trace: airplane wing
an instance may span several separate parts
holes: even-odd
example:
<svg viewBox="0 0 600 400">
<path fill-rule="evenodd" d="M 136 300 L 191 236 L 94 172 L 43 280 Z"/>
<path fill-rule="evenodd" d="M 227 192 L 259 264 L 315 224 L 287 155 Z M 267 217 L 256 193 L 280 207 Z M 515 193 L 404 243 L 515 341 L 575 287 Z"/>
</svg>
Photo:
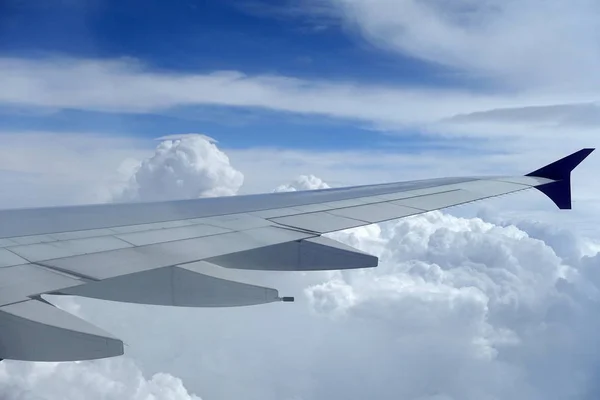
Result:
<svg viewBox="0 0 600 400">
<path fill-rule="evenodd" d="M 123 342 L 94 326 L 55 307 L 42 298 L 43 294 L 75 295 L 114 301 L 188 307 L 218 307 L 252 305 L 292 299 L 280 297 L 277 290 L 226 279 L 228 269 L 300 271 L 377 267 L 378 258 L 322 236 L 326 233 L 395 219 L 500 195 L 535 188 L 547 195 L 561 209 L 571 208 L 570 172 L 594 150 L 584 149 L 524 176 L 446 178 L 308 191 L 147 203 L 133 203 L 7 210 L 0 211 L 0 358 L 35 361 L 68 361 L 111 357 L 123 354 Z"/>
</svg>

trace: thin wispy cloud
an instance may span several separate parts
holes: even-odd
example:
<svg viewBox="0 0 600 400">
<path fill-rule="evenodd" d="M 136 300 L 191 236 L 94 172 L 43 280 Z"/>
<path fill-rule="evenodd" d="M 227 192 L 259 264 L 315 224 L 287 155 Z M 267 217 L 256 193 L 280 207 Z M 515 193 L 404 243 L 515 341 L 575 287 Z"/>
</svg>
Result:
<svg viewBox="0 0 600 400">
<path fill-rule="evenodd" d="M 119 113 L 159 113 L 182 106 L 218 105 L 239 108 L 259 108 L 288 113 L 325 116 L 358 122 L 389 133 L 416 132 L 428 135 L 443 135 L 447 137 L 469 137 L 501 140 L 508 137 L 521 136 L 520 140 L 537 139 L 555 127 L 541 124 L 536 106 L 572 113 L 596 100 L 596 94 L 589 91 L 553 92 L 531 90 L 512 94 L 483 92 L 467 89 L 441 89 L 371 85 L 354 82 L 336 83 L 303 80 L 291 77 L 268 75 L 250 76 L 239 72 L 225 71 L 203 74 L 157 72 L 139 62 L 128 60 L 101 61 L 97 60 L 61 59 L 29 60 L 0 58 L 0 84 L 5 89 L 0 94 L 0 103 L 11 106 L 92 110 Z M 596 125 L 588 125 L 586 130 L 574 119 L 565 118 L 559 129 L 573 132 L 575 143 L 584 142 L 597 132 Z M 520 109 L 522 114 L 528 114 L 529 118 L 500 121 L 496 118 L 480 118 L 475 121 L 457 117 L 476 113 L 485 117 L 487 112 L 505 109 Z"/>
<path fill-rule="evenodd" d="M 374 45 L 386 50 L 408 55 L 492 80 L 499 88 L 512 89 L 535 88 L 541 90 L 580 90 L 597 89 L 600 82 L 596 72 L 600 66 L 600 51 L 597 44 L 600 39 L 600 6 L 597 2 L 586 0 L 566 2 L 558 0 L 532 0 L 516 1 L 486 0 L 482 1 L 460 0 L 450 2 L 433 0 L 424 1 L 410 0 L 318 0 L 313 3 L 329 5 L 343 23 Z"/>
</svg>

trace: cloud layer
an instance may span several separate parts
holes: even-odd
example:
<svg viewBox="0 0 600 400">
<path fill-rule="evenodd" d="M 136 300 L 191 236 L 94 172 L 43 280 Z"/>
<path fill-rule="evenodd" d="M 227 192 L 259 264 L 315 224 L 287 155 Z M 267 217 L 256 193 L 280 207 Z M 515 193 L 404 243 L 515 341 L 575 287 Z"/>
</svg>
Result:
<svg viewBox="0 0 600 400">
<path fill-rule="evenodd" d="M 598 323 L 599 256 L 583 256 L 581 239 L 571 232 L 571 241 L 559 240 L 554 227 L 520 220 L 521 228 L 496 216 L 495 223 L 475 218 L 459 218 L 436 212 L 395 222 L 331 235 L 381 257 L 380 267 L 374 270 L 309 274 L 252 274 L 261 281 L 299 297 L 293 307 L 278 305 L 230 310 L 172 310 L 82 301 L 82 310 L 97 323 L 131 342 L 128 354 L 139 360 L 148 372 L 167 371 L 183 379 L 188 387 L 205 398 L 290 399 L 364 398 L 368 395 L 383 399 L 421 399 L 425 398 L 462 399 L 500 398 L 529 399 L 597 398 L 598 389 L 595 383 L 595 365 L 600 355 L 591 346 Z"/>
<path fill-rule="evenodd" d="M 593 346 L 600 320 L 596 312 L 600 298 L 600 256 L 596 253 L 600 244 L 579 236 L 578 232 L 521 218 L 510 218 L 488 211 L 480 218 L 461 218 L 438 212 L 332 234 L 330 236 L 381 257 L 380 267 L 368 270 L 303 273 L 268 273 L 261 271 L 239 271 L 239 278 L 278 288 L 282 294 L 297 296 L 297 303 L 226 309 L 180 309 L 104 302 L 90 299 L 51 299 L 125 340 L 127 357 L 74 364 L 33 364 L 5 361 L 0 364 L 1 396 L 10 399 L 116 399 L 195 399 L 193 392 L 204 399 L 243 399 L 253 400 L 363 398 L 426 400 L 535 399 L 596 399 L 600 391 L 594 376 L 600 355 Z M 194 151 L 194 164 L 206 170 L 224 168 L 223 152 L 204 136 L 167 139 L 141 165 L 159 161 L 157 177 L 178 151 Z M 195 198 L 198 184 L 188 177 L 190 168 L 171 168 L 167 178 L 195 190 L 177 192 Z M 323 188 L 329 185 L 309 174 L 278 188 L 282 190 Z M 229 174 L 217 174 L 203 188 L 231 187 Z M 162 179 L 148 179 L 149 185 L 164 188 Z"/>
<path fill-rule="evenodd" d="M 167 374 L 157 374 L 147 380 L 138 368 L 132 361 L 124 358 L 100 361 L 76 363 L 27 363 L 5 362 L 0 365 L 0 397 L 4 400 L 74 400 L 79 399 L 100 400 L 200 400 L 200 398 L 188 392 L 179 379 Z"/>
<path fill-rule="evenodd" d="M 573 145 L 589 145 L 589 141 L 598 134 L 596 125 L 579 123 L 578 110 L 596 106 L 599 91 L 592 85 L 573 86 L 567 89 L 550 86 L 512 90 L 481 90 L 473 87 L 453 88 L 439 88 L 364 84 L 359 82 L 330 82 L 318 80 L 303 80 L 292 77 L 268 75 L 248 76 L 242 72 L 218 71 L 211 73 L 176 74 L 153 71 L 151 67 L 129 60 L 109 60 L 54 59 L 34 60 L 0 58 L 0 85 L 6 88 L 0 94 L 0 105 L 47 110 L 64 109 L 78 109 L 122 113 L 166 113 L 181 106 L 198 107 L 209 105 L 266 109 L 274 111 L 323 116 L 354 121 L 371 129 L 398 134 L 409 132 L 437 137 L 497 140 L 493 146 L 516 151 L 526 146 L 558 147 L 559 140 L 547 140 L 540 142 L 541 137 L 559 139 L 569 134 Z M 495 117 L 505 109 L 522 114 L 520 118 L 506 120 Z M 571 116 L 554 123 L 556 111 Z M 473 114 L 478 118 L 465 118 Z"/>
<path fill-rule="evenodd" d="M 597 48 L 600 8 L 595 1 L 581 0 L 565 3 L 559 0 L 533 0 L 515 1 L 487 0 L 483 1 L 463 0 L 448 2 L 433 0 L 427 1 L 405 0 L 334 0 L 320 1 L 311 2 L 329 5 L 348 27 L 353 28 L 371 43 L 384 49 L 454 68 L 466 78 L 484 78 L 503 85 L 508 83 L 517 88 L 548 87 L 564 89 L 598 87 L 598 80 L 593 72 L 600 66 L 600 52 Z"/>
</svg>

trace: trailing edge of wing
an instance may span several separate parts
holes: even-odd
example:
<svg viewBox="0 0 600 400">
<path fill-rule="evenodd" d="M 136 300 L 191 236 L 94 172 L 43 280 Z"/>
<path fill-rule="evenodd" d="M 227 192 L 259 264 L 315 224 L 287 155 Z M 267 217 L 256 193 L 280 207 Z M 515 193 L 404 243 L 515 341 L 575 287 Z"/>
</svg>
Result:
<svg viewBox="0 0 600 400">
<path fill-rule="evenodd" d="M 193 264 L 160 268 L 121 276 L 61 290 L 58 294 L 74 295 L 114 301 L 145 304 L 187 307 L 229 307 L 254 305 L 280 301 L 278 291 L 274 289 L 233 281 L 210 275 L 208 271 L 202 268 L 202 263 Z"/>
<path fill-rule="evenodd" d="M 288 242 L 220 256 L 208 259 L 205 261 L 227 268 L 255 270 L 291 271 L 336 270 L 376 267 L 378 263 L 378 258 L 336 241 L 325 237 L 316 237 L 297 241 Z"/>
<path fill-rule="evenodd" d="M 45 302 L 36 300 L 29 300 L 22 302 L 0 307 L 0 358 L 28 361 L 72 361 L 105 358 L 122 355 L 124 351 L 122 341 L 113 337 L 109 334 L 83 320 L 76 317 Z"/>
<path fill-rule="evenodd" d="M 546 183 L 535 187 L 547 196 L 561 209 L 572 209 L 571 192 L 571 181 L 570 183 L 571 172 L 586 158 L 595 150 L 592 148 L 585 148 L 541 168 L 526 175 L 528 176 L 544 178 L 554 180 L 554 182 Z"/>
</svg>

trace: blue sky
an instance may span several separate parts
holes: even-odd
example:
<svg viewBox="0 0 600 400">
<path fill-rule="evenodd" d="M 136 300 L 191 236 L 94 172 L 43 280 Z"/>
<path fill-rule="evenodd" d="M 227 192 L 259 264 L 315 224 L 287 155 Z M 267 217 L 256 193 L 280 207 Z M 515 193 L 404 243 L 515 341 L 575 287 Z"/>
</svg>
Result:
<svg viewBox="0 0 600 400">
<path fill-rule="evenodd" d="M 233 1 L 156 1 L 125 0 L 63 1 L 41 4 L 10 0 L 4 7 L 0 33 L 3 38 L 0 47 L 3 53 L 15 55 L 36 55 L 58 53 L 86 57 L 134 57 L 144 61 L 156 68 L 167 70 L 200 72 L 231 69 L 240 70 L 250 74 L 271 73 L 304 77 L 345 80 L 350 79 L 388 83 L 395 82 L 442 84 L 444 80 L 440 70 L 429 64 L 409 57 L 400 57 L 376 49 L 344 31 L 340 24 L 331 18 L 316 19 L 307 15 L 285 15 L 284 2 L 253 3 L 254 7 Z"/>
<path fill-rule="evenodd" d="M 400 84 L 428 86 L 452 85 L 448 70 L 414 58 L 391 53 L 372 46 L 349 32 L 332 16 L 304 14 L 282 6 L 272 7 L 268 3 L 221 1 L 114 1 L 110 0 L 35 2 L 10 0 L 2 3 L 0 13 L 0 56 L 24 59 L 46 59 L 54 57 L 68 57 L 80 59 L 103 59 L 132 58 L 144 64 L 146 68 L 163 73 L 209 73 L 214 71 L 235 70 L 251 75 L 275 75 L 331 82 L 358 82 L 377 85 Z M 273 146 L 338 149 L 384 147 L 392 142 L 403 145 L 419 146 L 414 132 L 403 138 L 375 133 L 368 124 L 308 115 L 297 116 L 284 113 L 216 106 L 192 106 L 139 114 L 82 110 L 63 108 L 35 112 L 5 108 L 1 111 L 0 130 L 43 130 L 156 136 L 200 131 L 214 137 L 228 147 L 259 146 Z"/>
<path fill-rule="evenodd" d="M 0 124 L 1 132 L 44 131 L 155 138 L 159 136 L 195 132 L 211 135 L 227 147 L 277 147 L 332 150 L 361 149 L 403 149 L 409 152 L 452 148 L 470 150 L 476 144 L 481 152 L 528 156 L 541 148 L 562 156 L 563 142 L 550 139 L 569 136 L 570 151 L 588 145 L 598 134 L 596 125 L 582 120 L 582 115 L 595 113 L 600 82 L 596 77 L 600 62 L 596 33 L 600 30 L 599 6 L 585 0 L 567 8 L 561 1 L 528 0 L 525 4 L 492 0 L 475 4 L 470 0 L 451 2 L 400 0 L 179 1 L 103 0 L 37 2 L 6 0 L 0 3 Z"/>
</svg>

